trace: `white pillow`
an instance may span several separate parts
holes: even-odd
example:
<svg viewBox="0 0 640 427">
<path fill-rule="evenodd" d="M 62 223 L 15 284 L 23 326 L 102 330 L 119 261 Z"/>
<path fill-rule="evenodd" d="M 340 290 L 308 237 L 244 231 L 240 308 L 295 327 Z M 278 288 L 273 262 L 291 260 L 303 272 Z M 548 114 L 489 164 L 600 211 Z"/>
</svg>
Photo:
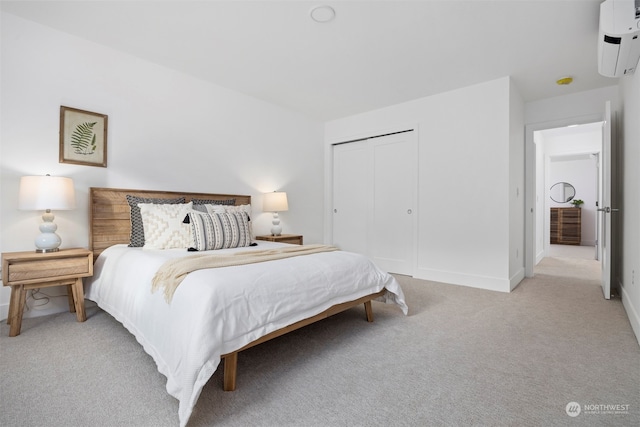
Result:
<svg viewBox="0 0 640 427">
<path fill-rule="evenodd" d="M 207 213 L 211 215 L 211 214 L 218 213 L 223 213 L 227 212 L 224 205 L 223 205 L 204 204 L 206 205 L 202 205 L 206 208 Z"/>
<path fill-rule="evenodd" d="M 145 240 L 143 249 L 159 249 L 188 248 L 192 242 L 190 225 L 183 222 L 187 214 L 192 211 L 192 202 L 184 204 L 156 204 L 140 203 L 139 206 L 143 224 Z"/>
<path fill-rule="evenodd" d="M 248 218 L 249 230 L 252 242 L 255 239 L 252 226 L 251 216 L 252 214 L 251 209 L 251 205 L 247 204 L 235 206 L 231 205 L 211 205 L 207 204 L 209 205 L 205 205 L 209 214 L 219 213 L 223 213 L 225 212 L 229 213 L 240 212 L 246 212 Z"/>
</svg>

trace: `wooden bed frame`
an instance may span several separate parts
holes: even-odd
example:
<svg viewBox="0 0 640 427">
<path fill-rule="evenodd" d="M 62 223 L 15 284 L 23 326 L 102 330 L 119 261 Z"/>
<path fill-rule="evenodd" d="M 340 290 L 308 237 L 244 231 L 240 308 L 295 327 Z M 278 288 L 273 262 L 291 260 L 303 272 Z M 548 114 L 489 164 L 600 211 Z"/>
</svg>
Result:
<svg viewBox="0 0 640 427">
<path fill-rule="evenodd" d="M 90 187 L 90 212 L 89 245 L 94 255 L 94 261 L 108 247 L 117 244 L 129 244 L 131 228 L 130 221 L 130 208 L 125 195 L 149 198 L 171 198 L 184 197 L 186 202 L 196 199 L 221 200 L 235 199 L 235 205 L 251 204 L 251 196 L 245 195 L 216 194 L 204 193 L 189 193 L 165 191 L 119 189 Z M 366 318 L 368 322 L 373 322 L 372 300 L 383 295 L 386 289 L 379 292 L 365 296 L 355 300 L 335 305 L 321 313 L 290 325 L 266 335 L 233 352 L 222 355 L 221 358 L 224 362 L 224 374 L 223 387 L 225 391 L 233 391 L 236 387 L 238 353 L 244 350 L 331 316 L 364 303 Z"/>
</svg>

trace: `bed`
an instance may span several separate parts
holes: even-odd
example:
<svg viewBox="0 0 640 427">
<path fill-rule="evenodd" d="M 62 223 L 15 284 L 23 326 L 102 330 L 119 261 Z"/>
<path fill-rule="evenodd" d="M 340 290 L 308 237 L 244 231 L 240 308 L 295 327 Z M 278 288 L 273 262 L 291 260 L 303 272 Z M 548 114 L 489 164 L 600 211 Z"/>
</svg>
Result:
<svg viewBox="0 0 640 427">
<path fill-rule="evenodd" d="M 90 188 L 90 245 L 95 257 L 94 276 L 86 282 L 85 296 L 124 325 L 134 336 L 156 363 L 160 372 L 167 377 L 167 391 L 179 400 L 180 426 L 186 425 L 203 387 L 223 360 L 224 365 L 223 388 L 229 391 L 235 390 L 238 355 L 241 351 L 356 306 L 363 305 L 366 319 L 373 322 L 372 299 L 395 304 L 406 314 L 408 310 L 401 288 L 392 276 L 378 269 L 367 257 L 318 245 L 292 245 L 258 240 L 257 246 L 232 246 L 216 250 L 187 251 L 184 247 L 155 247 L 152 231 L 145 222 L 146 241 L 143 246 L 133 241 L 138 225 L 134 220 L 136 205 L 141 209 L 143 218 L 150 223 L 149 203 L 154 203 L 179 215 L 188 209 L 191 225 L 201 215 L 191 210 L 198 203 L 218 212 L 235 212 L 240 227 L 247 224 L 237 212 L 250 212 L 251 198 L 245 195 L 170 192 L 99 188 Z M 159 279 L 169 266 L 172 279 L 179 276 L 176 286 L 168 293 L 169 286 Z M 206 262 L 195 271 L 175 273 L 177 265 Z M 239 256 L 252 259 L 249 263 L 235 262 Z M 225 259 L 233 260 L 230 264 L 219 263 Z M 269 260 L 253 259 L 268 256 Z M 164 292 L 158 290 L 164 284 Z"/>
</svg>

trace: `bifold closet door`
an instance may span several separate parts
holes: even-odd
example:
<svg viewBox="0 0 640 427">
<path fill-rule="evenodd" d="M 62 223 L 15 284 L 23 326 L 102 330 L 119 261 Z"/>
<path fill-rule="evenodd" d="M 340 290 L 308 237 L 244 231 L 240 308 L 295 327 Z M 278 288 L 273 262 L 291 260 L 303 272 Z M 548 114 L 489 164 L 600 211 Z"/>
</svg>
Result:
<svg viewBox="0 0 640 427">
<path fill-rule="evenodd" d="M 371 208 L 370 182 L 371 168 L 370 151 L 365 141 L 359 141 L 334 146 L 333 179 L 333 244 L 343 250 L 368 255 L 368 240 L 367 231 L 369 227 L 367 211 Z"/>
<path fill-rule="evenodd" d="M 396 134 L 343 144 L 334 146 L 333 203 L 333 243 L 342 249 L 367 255 L 383 270 L 399 274 L 414 275 L 416 226 L 417 150 L 415 131 Z"/>
<path fill-rule="evenodd" d="M 414 275 L 415 231 L 415 197 L 417 181 L 417 156 L 415 132 L 407 132 L 378 138 L 371 139 L 373 155 L 373 202 L 370 235 L 370 254 L 376 264 L 385 271 L 409 275 Z"/>
</svg>

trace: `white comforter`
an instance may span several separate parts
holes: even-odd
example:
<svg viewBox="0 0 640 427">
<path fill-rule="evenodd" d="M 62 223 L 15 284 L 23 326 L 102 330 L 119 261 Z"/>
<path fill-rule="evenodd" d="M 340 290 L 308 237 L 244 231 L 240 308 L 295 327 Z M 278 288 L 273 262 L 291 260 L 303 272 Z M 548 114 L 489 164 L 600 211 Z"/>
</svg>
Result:
<svg viewBox="0 0 640 427">
<path fill-rule="evenodd" d="M 342 251 L 328 252 L 248 265 L 201 270 L 189 274 L 177 289 L 170 305 L 166 302 L 162 292 L 151 293 L 151 281 L 156 271 L 166 260 L 191 254 L 183 250 L 146 250 L 117 245 L 106 249 L 96 261 L 93 276 L 86 288 L 86 296 L 119 321 L 132 333 L 154 359 L 160 372 L 167 377 L 167 391 L 179 400 L 179 417 L 181 426 L 186 425 L 202 389 L 219 364 L 221 355 L 232 352 L 273 331 L 322 312 L 331 306 L 386 289 L 385 301 L 398 304 L 406 315 L 407 309 L 401 288 L 393 277 L 381 271 L 364 256 Z M 265 241 L 260 243 L 255 249 L 264 249 L 284 245 Z M 216 251 L 220 253 L 251 249 L 251 247 Z"/>
</svg>

